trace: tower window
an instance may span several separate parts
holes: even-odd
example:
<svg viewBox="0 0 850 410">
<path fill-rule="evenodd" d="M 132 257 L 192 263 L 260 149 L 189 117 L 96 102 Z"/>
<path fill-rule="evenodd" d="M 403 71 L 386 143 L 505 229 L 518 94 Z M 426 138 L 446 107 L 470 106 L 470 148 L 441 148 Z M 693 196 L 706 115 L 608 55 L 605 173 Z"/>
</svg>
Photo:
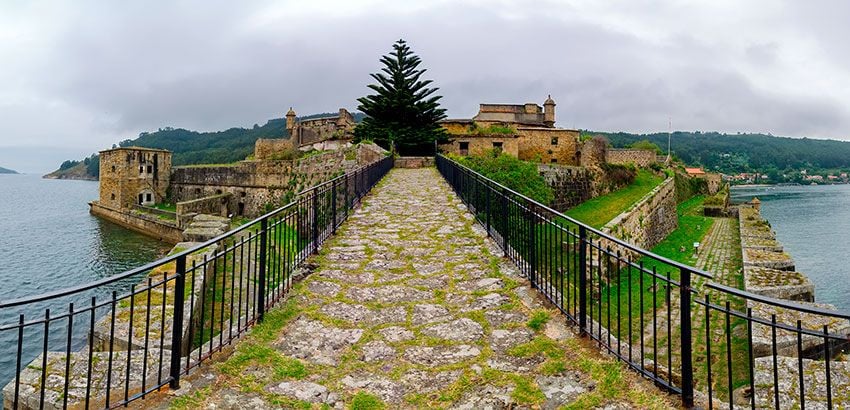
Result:
<svg viewBox="0 0 850 410">
<path fill-rule="evenodd" d="M 552 137 L 551 140 L 551 145 L 558 145 L 558 137 Z"/>
<path fill-rule="evenodd" d="M 111 200 L 115 200 L 115 195 L 113 192 L 111 195 Z"/>
<path fill-rule="evenodd" d="M 493 145 L 493 149 L 498 152 L 502 152 L 503 146 L 503 142 L 493 142 L 492 145 Z"/>
</svg>

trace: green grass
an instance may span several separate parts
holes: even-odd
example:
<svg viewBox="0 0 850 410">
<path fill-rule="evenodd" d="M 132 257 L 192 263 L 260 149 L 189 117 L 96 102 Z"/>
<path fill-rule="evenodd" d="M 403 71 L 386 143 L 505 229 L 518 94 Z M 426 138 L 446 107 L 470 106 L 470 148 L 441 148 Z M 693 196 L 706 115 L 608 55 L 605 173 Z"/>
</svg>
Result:
<svg viewBox="0 0 850 410">
<path fill-rule="evenodd" d="M 619 304 L 620 333 L 616 328 L 611 329 L 615 336 L 619 333 L 624 338 L 628 336 L 630 320 L 632 334 L 635 340 L 639 337 L 641 312 L 644 312 L 644 325 L 651 323 L 653 311 L 666 306 L 666 293 L 662 279 L 654 279 L 652 273 L 642 273 L 639 269 L 622 267 L 619 277 L 612 277 L 613 284 L 603 287 L 600 313 L 603 321 L 606 326 L 609 309 L 613 327 L 618 317 L 617 308 Z M 677 209 L 679 221 L 679 227 L 668 235 L 663 241 L 651 249 L 653 253 L 684 264 L 693 265 L 695 261 L 693 242 L 701 242 L 713 224 L 713 219 L 693 214 L 701 210 L 703 198 L 698 196 L 679 205 Z M 636 261 L 648 272 L 655 271 L 658 276 L 669 277 L 673 280 L 679 280 L 679 272 L 677 268 L 648 257 Z"/>
<path fill-rule="evenodd" d="M 157 209 L 163 210 L 165 211 L 176 212 L 176 205 L 174 204 L 165 203 L 162 203 L 158 204 L 154 204 L 153 207 Z"/>
<path fill-rule="evenodd" d="M 549 312 L 541 309 L 534 312 L 530 320 L 527 322 L 527 326 L 533 330 L 537 331 L 541 331 L 550 318 Z"/>
<path fill-rule="evenodd" d="M 627 187 L 587 201 L 567 211 L 565 214 L 596 228 L 600 228 L 617 216 L 630 208 L 664 180 L 663 176 L 658 176 L 647 170 L 642 169 L 638 171 L 634 182 Z"/>
<path fill-rule="evenodd" d="M 353 396 L 349 408 L 352 410 L 376 410 L 383 409 L 387 406 L 377 397 L 373 395 L 363 392 L 359 392 Z"/>
<path fill-rule="evenodd" d="M 666 257 L 675 261 L 691 265 L 695 263 L 693 244 L 697 242 L 701 242 L 713 224 L 714 220 L 700 215 L 702 210 L 704 196 L 697 196 L 684 202 L 677 207 L 677 212 L 679 221 L 677 229 L 672 232 L 661 242 L 650 250 L 654 253 Z M 645 267 L 649 269 L 656 268 L 658 272 L 678 271 L 673 267 L 649 258 L 642 259 Z"/>
</svg>

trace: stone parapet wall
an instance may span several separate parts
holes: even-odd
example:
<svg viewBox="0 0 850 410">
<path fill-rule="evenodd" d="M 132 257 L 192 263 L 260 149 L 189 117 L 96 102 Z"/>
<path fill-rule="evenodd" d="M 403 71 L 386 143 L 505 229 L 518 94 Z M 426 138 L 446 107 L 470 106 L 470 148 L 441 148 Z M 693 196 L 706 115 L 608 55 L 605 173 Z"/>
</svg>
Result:
<svg viewBox="0 0 850 410">
<path fill-rule="evenodd" d="M 824 351 L 831 355 L 846 348 L 850 335 L 850 323 L 843 319 L 827 314 L 806 313 L 797 308 L 748 300 L 747 305 L 755 319 L 777 322 L 777 329 L 758 323 L 753 323 L 751 336 L 754 361 L 754 384 L 761 387 L 756 389 L 754 401 L 757 408 L 774 407 L 774 393 L 779 395 L 780 408 L 797 408 L 801 405 L 797 387 L 782 387 L 797 383 L 799 379 L 798 365 L 803 365 L 806 380 L 806 407 L 823 407 L 826 400 L 825 381 L 816 379 L 825 375 Z M 757 206 L 745 204 L 738 206 L 738 213 L 743 261 L 744 286 L 747 291 L 766 297 L 789 300 L 805 308 L 836 312 L 835 306 L 815 302 L 815 291 L 812 282 L 802 273 L 795 270 L 793 259 L 784 252 L 768 222 L 763 219 Z M 846 391 L 846 387 L 834 388 L 846 385 L 849 373 L 845 362 L 838 361 L 833 357 L 832 370 L 833 392 Z M 781 392 L 773 392 L 773 380 L 778 374 Z M 834 338 L 827 341 L 817 332 L 823 332 L 825 327 Z M 804 331 L 790 331 L 798 326 Z M 803 359 L 797 357 L 801 351 Z"/>
<path fill-rule="evenodd" d="M 674 178 L 670 177 L 655 188 L 636 204 L 616 217 L 603 227 L 602 231 L 624 240 L 644 249 L 650 249 L 659 243 L 678 227 L 678 218 L 676 210 L 676 199 Z"/>
<path fill-rule="evenodd" d="M 265 212 L 267 208 L 281 206 L 299 192 L 360 167 L 377 161 L 387 155 L 385 150 L 372 144 L 362 144 L 332 151 L 293 160 L 265 160 L 243 161 L 231 166 L 176 167 L 172 174 L 170 193 L 173 200 L 179 203 L 228 194 L 227 212 L 212 212 L 217 215 L 230 214 L 241 216 L 258 216 Z"/>
<path fill-rule="evenodd" d="M 584 202 L 596 196 L 594 187 L 595 183 L 594 174 L 587 169 L 582 167 L 568 166 L 555 166 L 542 164 L 538 166 L 538 172 L 544 179 L 547 185 L 553 189 L 554 199 L 550 206 L 554 209 L 563 212 Z"/>
<path fill-rule="evenodd" d="M 609 148 L 606 153 L 606 162 L 612 164 L 621 164 L 619 165 L 633 164 L 639 167 L 647 167 L 657 162 L 657 154 L 653 150 L 630 149 L 617 149 Z"/>
<path fill-rule="evenodd" d="M 176 203 L 177 215 L 183 215 L 191 213 L 214 215 L 227 216 L 228 212 L 228 205 L 233 193 L 227 192 L 219 195 L 215 195 L 208 197 Z"/>
<path fill-rule="evenodd" d="M 435 165 L 435 161 L 434 157 L 397 157 L 394 162 L 394 168 L 423 168 L 432 167 Z"/>
<path fill-rule="evenodd" d="M 254 155 L 254 160 L 268 160 L 279 159 L 275 157 L 278 156 L 285 152 L 292 151 L 294 147 L 291 139 L 258 139 L 255 144 Z"/>
<path fill-rule="evenodd" d="M 176 222 L 170 222 L 162 219 L 157 216 L 128 210 L 121 210 L 105 206 L 96 201 L 90 203 L 90 212 L 94 215 L 101 217 L 122 226 L 136 231 L 169 243 L 177 243 L 182 241 L 183 237 L 183 233 Z"/>
</svg>

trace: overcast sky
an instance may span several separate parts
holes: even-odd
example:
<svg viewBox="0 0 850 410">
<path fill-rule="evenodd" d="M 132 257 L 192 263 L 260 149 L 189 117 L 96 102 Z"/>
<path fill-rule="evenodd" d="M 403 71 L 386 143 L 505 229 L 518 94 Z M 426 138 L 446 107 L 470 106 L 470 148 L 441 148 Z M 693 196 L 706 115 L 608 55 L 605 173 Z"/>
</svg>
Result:
<svg viewBox="0 0 850 410">
<path fill-rule="evenodd" d="M 282 2 L 148 1 L 2 2 L 0 13 L 0 165 L 32 173 L 53 170 L 63 159 L 80 158 L 144 131 L 169 126 L 208 131 L 263 123 L 282 116 L 291 105 L 300 114 L 336 111 L 340 107 L 356 110 L 356 98 L 367 93 L 368 74 L 381 68 L 377 61 L 399 37 L 407 40 L 440 90 L 450 118 L 474 116 L 479 102 L 542 103 L 549 93 L 557 103 L 557 126 L 595 130 L 641 132 L 666 131 L 671 117 L 674 129 L 769 132 L 778 135 L 850 139 L 850 24 L 850 5 L 841 2 L 759 1 L 658 2 L 542 1 L 309 1 Z"/>
</svg>

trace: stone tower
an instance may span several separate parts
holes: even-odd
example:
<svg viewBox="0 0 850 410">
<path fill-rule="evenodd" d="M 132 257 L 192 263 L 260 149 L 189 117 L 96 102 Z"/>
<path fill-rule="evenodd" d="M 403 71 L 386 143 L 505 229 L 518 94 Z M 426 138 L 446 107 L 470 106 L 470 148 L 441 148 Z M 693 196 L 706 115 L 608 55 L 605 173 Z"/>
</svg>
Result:
<svg viewBox="0 0 850 410">
<path fill-rule="evenodd" d="M 289 132 L 291 136 L 292 134 L 296 124 L 296 114 L 292 108 L 291 106 L 289 110 L 286 114 L 286 128 Z"/>
<path fill-rule="evenodd" d="M 556 105 L 550 94 L 546 100 L 545 99 L 544 106 L 544 125 L 548 127 L 554 127 L 555 119 L 555 107 Z"/>
<path fill-rule="evenodd" d="M 138 147 L 121 147 L 100 152 L 100 205 L 118 210 L 132 209 L 136 205 L 151 205 L 162 202 L 167 195 L 171 171 L 171 151 Z"/>
</svg>

